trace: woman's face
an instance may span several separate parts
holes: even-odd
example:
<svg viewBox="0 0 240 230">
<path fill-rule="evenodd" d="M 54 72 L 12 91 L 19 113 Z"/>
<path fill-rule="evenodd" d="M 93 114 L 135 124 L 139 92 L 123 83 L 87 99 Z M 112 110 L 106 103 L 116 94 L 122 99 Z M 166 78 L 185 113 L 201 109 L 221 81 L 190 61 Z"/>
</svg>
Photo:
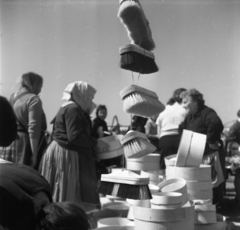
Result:
<svg viewBox="0 0 240 230">
<path fill-rule="evenodd" d="M 188 96 L 187 96 L 183 98 L 182 103 L 183 108 L 185 108 L 188 114 L 194 114 L 196 113 L 198 109 L 198 105 L 197 102 L 192 99 L 192 97 Z"/>
<path fill-rule="evenodd" d="M 98 112 L 98 116 L 101 120 L 105 120 L 105 119 L 107 116 L 107 111 L 104 109 L 100 109 Z"/>
</svg>

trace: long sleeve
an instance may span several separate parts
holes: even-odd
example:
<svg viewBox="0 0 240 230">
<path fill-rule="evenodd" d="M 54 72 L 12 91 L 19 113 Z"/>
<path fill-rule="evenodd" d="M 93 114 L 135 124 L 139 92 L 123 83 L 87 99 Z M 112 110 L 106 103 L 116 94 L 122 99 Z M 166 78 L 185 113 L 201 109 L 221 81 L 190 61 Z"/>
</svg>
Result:
<svg viewBox="0 0 240 230">
<path fill-rule="evenodd" d="M 213 110 L 211 111 L 205 115 L 205 123 L 207 127 L 207 142 L 211 144 L 211 143 L 215 143 L 215 142 L 220 140 L 223 129 L 224 128 L 221 120 L 216 113 Z"/>
<path fill-rule="evenodd" d="M 67 137 L 70 143 L 76 146 L 84 148 L 95 147 L 97 143 L 96 139 L 91 137 L 90 134 L 91 131 L 89 126 L 89 130 L 85 127 L 89 125 L 85 123 L 88 122 L 82 113 L 79 113 L 79 108 L 74 107 L 66 111 L 65 115 L 66 129 L 67 133 Z"/>
</svg>

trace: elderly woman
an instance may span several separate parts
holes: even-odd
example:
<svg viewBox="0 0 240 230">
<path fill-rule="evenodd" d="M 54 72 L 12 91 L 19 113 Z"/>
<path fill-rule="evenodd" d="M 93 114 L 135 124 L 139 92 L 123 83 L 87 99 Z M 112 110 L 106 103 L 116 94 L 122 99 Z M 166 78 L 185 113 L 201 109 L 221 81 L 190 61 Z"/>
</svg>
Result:
<svg viewBox="0 0 240 230">
<path fill-rule="evenodd" d="M 191 89 L 181 93 L 183 107 L 185 108 L 188 114 L 183 122 L 179 127 L 180 133 L 185 129 L 204 134 L 207 136 L 206 146 L 204 152 L 203 163 L 212 165 L 212 179 L 217 183 L 214 185 L 215 189 L 213 191 L 213 203 L 222 203 L 223 193 L 222 195 L 225 178 L 225 152 L 224 154 L 221 138 L 221 134 L 224 128 L 221 120 L 217 114 L 213 109 L 206 106 L 204 101 L 203 96 L 197 89 Z M 218 164 L 220 159 L 220 164 L 222 165 Z M 217 182 L 215 181 L 217 177 Z"/>
<path fill-rule="evenodd" d="M 42 150 L 46 144 L 44 133 L 46 129 L 46 120 L 45 115 L 43 111 L 41 99 L 38 96 L 41 91 L 43 84 L 43 78 L 39 75 L 33 72 L 29 72 L 22 75 L 17 81 L 17 91 L 11 95 L 10 100 L 12 106 L 16 116 L 18 125 L 18 137 L 10 146 L 1 149 L 1 157 L 6 160 L 16 163 L 19 163 L 31 166 L 37 170 L 41 157 L 42 153 L 40 149 Z"/>
<path fill-rule="evenodd" d="M 53 200 L 57 202 L 64 201 L 71 201 L 81 206 L 86 212 L 98 208 L 100 203 L 97 191 L 97 182 L 93 151 L 94 148 L 98 148 L 102 151 L 108 151 L 108 145 L 104 142 L 91 136 L 91 122 L 90 115 L 93 110 L 95 105 L 92 101 L 96 92 L 96 91 L 90 84 L 80 81 L 69 84 L 66 88 L 63 94 L 63 99 L 68 100 L 60 108 L 53 122 L 53 131 L 52 136 L 53 140 L 49 146 L 43 158 L 42 165 L 40 171 L 50 184 L 52 188 Z"/>
</svg>

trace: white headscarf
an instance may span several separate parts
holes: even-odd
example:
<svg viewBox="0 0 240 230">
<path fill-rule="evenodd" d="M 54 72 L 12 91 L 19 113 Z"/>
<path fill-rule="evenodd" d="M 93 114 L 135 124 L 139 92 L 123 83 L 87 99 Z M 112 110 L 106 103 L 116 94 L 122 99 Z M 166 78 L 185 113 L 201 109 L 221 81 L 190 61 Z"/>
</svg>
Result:
<svg viewBox="0 0 240 230">
<path fill-rule="evenodd" d="M 68 101 L 72 99 L 86 112 L 90 113 L 90 109 L 91 111 L 94 103 L 92 101 L 96 92 L 96 89 L 92 87 L 92 86 L 85 82 L 79 81 L 71 83 L 64 89 L 62 100 L 63 99 Z"/>
</svg>

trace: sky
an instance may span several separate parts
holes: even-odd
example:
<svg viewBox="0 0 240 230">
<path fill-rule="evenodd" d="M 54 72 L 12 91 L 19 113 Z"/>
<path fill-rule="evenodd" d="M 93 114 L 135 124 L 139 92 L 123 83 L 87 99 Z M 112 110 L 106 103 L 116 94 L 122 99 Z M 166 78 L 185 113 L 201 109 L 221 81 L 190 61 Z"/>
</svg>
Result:
<svg viewBox="0 0 240 230">
<path fill-rule="evenodd" d="M 63 102 L 61 98 L 65 87 L 70 83 L 76 81 L 84 81 L 98 89 L 93 102 L 106 105 L 108 109 L 107 123 L 111 126 L 113 117 L 117 114 L 120 125 L 130 125 L 130 114 L 123 112 L 123 103 L 119 95 L 120 90 L 133 83 L 157 93 L 159 99 L 164 105 L 172 94 L 174 90 L 180 87 L 197 89 L 204 95 L 205 103 L 216 111 L 225 125 L 236 119 L 237 110 L 240 109 L 240 0 L 140 0 L 145 14 L 149 22 L 156 47 L 153 51 L 159 69 L 157 73 L 141 75 L 119 68 L 120 60 L 119 47 L 130 44 L 126 29 L 117 16 L 119 5 L 119 0 L 0 0 L 0 29 L 1 33 L 0 54 L 0 94 L 7 97 L 12 93 L 16 80 L 21 74 L 30 71 L 40 74 L 44 79 L 43 89 L 40 95 L 47 118 L 49 130 L 51 128 L 49 124 Z M 96 117 L 94 112 L 92 118 Z"/>
</svg>

